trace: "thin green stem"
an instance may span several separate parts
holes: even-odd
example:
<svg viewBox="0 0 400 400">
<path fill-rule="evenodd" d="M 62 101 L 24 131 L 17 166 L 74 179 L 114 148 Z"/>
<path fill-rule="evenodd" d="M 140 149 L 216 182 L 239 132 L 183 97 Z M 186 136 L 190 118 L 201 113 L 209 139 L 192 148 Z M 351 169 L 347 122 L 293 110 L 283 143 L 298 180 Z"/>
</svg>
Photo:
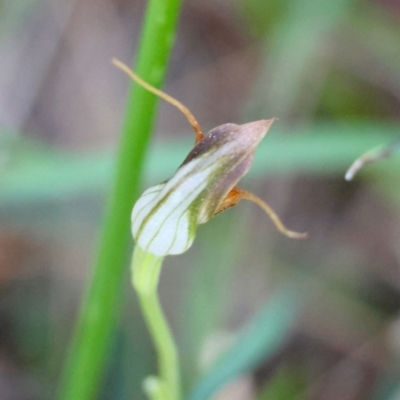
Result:
<svg viewBox="0 0 400 400">
<path fill-rule="evenodd" d="M 166 400 L 180 400 L 180 380 L 178 356 L 176 346 L 160 304 L 157 291 L 163 258 L 143 251 L 139 246 L 136 246 L 133 255 L 131 268 L 132 270 L 132 283 L 137 292 L 144 317 L 147 324 L 157 352 L 160 376 L 158 380 L 152 376 L 150 379 L 151 386 L 148 379 L 146 387 L 149 395 L 152 399 L 159 398 Z"/>
<path fill-rule="evenodd" d="M 122 286 L 128 261 L 127 256 L 130 234 L 130 215 L 134 201 L 138 194 L 144 159 L 148 145 L 158 98 L 137 85 L 130 85 L 115 174 L 115 179 L 104 220 L 94 272 L 87 295 L 82 308 L 61 382 L 59 396 L 60 400 L 90 400 L 96 397 L 99 386 L 107 351 L 119 316 L 120 305 L 122 298 Z M 149 0 L 135 70 L 144 80 L 156 87 L 160 87 L 163 81 L 168 60 L 174 37 L 181 0 Z"/>
</svg>

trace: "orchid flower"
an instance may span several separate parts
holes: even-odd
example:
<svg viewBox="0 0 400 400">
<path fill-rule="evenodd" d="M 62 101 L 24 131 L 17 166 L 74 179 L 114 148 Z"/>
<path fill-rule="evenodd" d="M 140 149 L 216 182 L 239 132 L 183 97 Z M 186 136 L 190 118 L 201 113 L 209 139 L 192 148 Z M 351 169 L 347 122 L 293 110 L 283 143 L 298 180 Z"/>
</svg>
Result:
<svg viewBox="0 0 400 400">
<path fill-rule="evenodd" d="M 198 225 L 203 224 L 219 213 L 235 205 L 242 199 L 247 199 L 256 203 L 268 214 L 279 231 L 292 238 L 305 238 L 307 234 L 288 231 L 270 206 L 255 195 L 236 186 L 238 182 L 250 169 L 256 148 L 273 123 L 274 119 L 256 121 L 241 125 L 229 123 L 214 128 L 205 136 L 198 122 L 189 110 L 180 102 L 145 82 L 124 64 L 114 58 L 113 63 L 131 77 L 136 83 L 175 106 L 185 115 L 194 130 L 195 136 L 195 145 L 172 177 L 168 180 L 146 190 L 134 205 L 132 213 L 132 232 L 136 245 L 134 249 L 131 266 L 133 286 L 137 292 L 142 311 L 154 343 L 158 357 L 159 376 L 150 376 L 144 382 L 144 388 L 151 400 L 177 400 L 181 399 L 179 361 L 177 348 L 158 299 L 157 289 L 164 256 L 183 253 L 192 245 Z"/>
<path fill-rule="evenodd" d="M 308 235 L 287 230 L 270 206 L 255 195 L 236 186 L 238 182 L 250 169 L 256 148 L 268 131 L 275 119 L 261 120 L 240 125 L 229 123 L 221 125 L 211 130 L 207 135 L 203 134 L 200 125 L 192 114 L 184 105 L 165 93 L 151 86 L 136 75 L 125 65 L 117 60 L 113 60 L 114 64 L 125 72 L 134 80 L 146 89 L 174 105 L 184 113 L 195 132 L 195 145 L 173 176 L 168 180 L 146 190 L 134 205 L 132 213 L 132 232 L 135 242 L 142 250 L 160 257 L 183 253 L 191 246 L 194 240 L 197 226 L 206 222 L 219 213 L 235 205 L 242 199 L 253 201 L 267 213 L 279 231 L 290 238 L 304 238 Z"/>
</svg>

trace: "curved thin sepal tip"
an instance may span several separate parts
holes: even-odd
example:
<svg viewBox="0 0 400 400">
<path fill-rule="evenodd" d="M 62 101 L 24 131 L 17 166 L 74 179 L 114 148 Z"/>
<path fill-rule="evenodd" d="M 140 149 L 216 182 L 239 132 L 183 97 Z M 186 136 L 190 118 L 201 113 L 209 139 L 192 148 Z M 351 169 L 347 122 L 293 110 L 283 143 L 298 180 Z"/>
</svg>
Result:
<svg viewBox="0 0 400 400">
<path fill-rule="evenodd" d="M 154 87 L 142 79 L 125 64 L 117 59 L 113 58 L 112 63 L 118 68 L 124 72 L 140 86 L 171 104 L 180 110 L 185 116 L 192 127 L 194 131 L 195 137 L 195 144 L 201 141 L 204 137 L 202 130 L 200 125 L 194 116 L 189 109 L 176 99 L 164 92 Z"/>
<path fill-rule="evenodd" d="M 307 239 L 309 235 L 308 236 L 308 232 L 296 232 L 287 230 L 284 232 L 280 232 L 282 233 L 286 236 L 290 238 L 297 239 Z"/>
<path fill-rule="evenodd" d="M 274 224 L 277 230 L 284 235 L 290 238 L 295 239 L 305 239 L 309 236 L 307 232 L 298 232 L 292 231 L 287 229 L 273 209 L 264 201 L 255 195 L 240 188 L 240 198 L 249 200 L 255 203 L 264 210 Z"/>
</svg>

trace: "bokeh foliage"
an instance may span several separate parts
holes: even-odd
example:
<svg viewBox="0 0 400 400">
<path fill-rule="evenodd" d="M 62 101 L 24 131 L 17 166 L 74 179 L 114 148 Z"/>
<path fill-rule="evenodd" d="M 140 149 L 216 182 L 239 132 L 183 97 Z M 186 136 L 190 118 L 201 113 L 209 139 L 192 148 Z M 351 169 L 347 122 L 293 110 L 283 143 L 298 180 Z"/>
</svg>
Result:
<svg viewBox="0 0 400 400">
<path fill-rule="evenodd" d="M 237 72 L 248 88 L 240 109 L 231 112 L 243 121 L 274 116 L 279 118 L 258 150 L 253 168 L 243 183 L 275 206 L 291 228 L 310 231 L 307 242 L 289 242 L 272 230 L 267 218 L 248 204 L 241 204 L 201 228 L 194 247 L 188 254 L 167 259 L 160 292 L 181 350 L 186 394 L 201 400 L 240 376 L 253 376 L 248 379 L 258 399 L 326 398 L 336 396 L 349 398 L 394 399 L 398 390 L 398 313 L 400 305 L 399 255 L 399 156 L 366 167 L 351 184 L 343 182 L 344 173 L 354 159 L 371 148 L 399 138 L 400 60 L 398 55 L 400 10 L 396 4 L 369 1 L 227 0 L 222 2 L 234 18 L 235 37 L 243 38 L 240 50 L 228 63 L 252 61 L 253 67 Z M 113 184 L 113 169 L 116 163 L 115 144 L 72 151 L 34 134 L 39 124 L 11 125 L 3 121 L 1 135 L 0 211 L 4 225 L 0 245 L 9 250 L 12 231 L 29 242 L 19 251 L 28 255 L 16 260 L 12 251 L 2 264 L 1 319 L 6 320 L 3 347 L 13 349 L 6 357 L 18 366 L 28 398 L 53 398 L 64 357 L 84 276 L 67 272 L 77 249 L 85 254 L 79 265 L 88 265 L 94 251 L 92 242 L 101 214 L 103 201 Z M 100 399 L 141 398 L 140 380 L 154 369 L 154 356 L 132 294 L 128 290 L 123 307 L 122 317 L 110 351 Z M 171 61 L 171 81 L 178 80 L 182 70 L 193 76 L 209 67 L 218 70 L 219 57 L 207 52 L 207 35 L 189 29 L 192 20 L 208 21 L 212 18 L 220 23 L 205 25 L 219 38 L 226 20 L 209 2 L 185 1 L 176 52 Z M 193 144 L 189 131 L 183 124 L 178 136 L 174 130 L 174 123 L 157 127 L 161 134 L 152 145 L 145 166 L 145 186 L 169 178 Z M 23 32 L 24 20 L 36 22 L 46 6 L 44 2 L 2 2 L 1 14 L 3 25 L 2 58 L 8 54 L 6 45 Z M 190 87 L 178 93 L 181 101 L 194 100 L 189 106 L 195 115 L 198 98 L 192 98 Z M 185 63 L 183 37 L 189 53 L 206 53 L 210 58 L 194 57 Z M 60 307 L 62 297 L 75 300 L 75 307 Z M 47 254 L 57 246 L 65 249 L 53 258 Z M 60 285 L 60 276 L 71 284 Z M 8 264 L 18 272 L 10 274 Z"/>
</svg>

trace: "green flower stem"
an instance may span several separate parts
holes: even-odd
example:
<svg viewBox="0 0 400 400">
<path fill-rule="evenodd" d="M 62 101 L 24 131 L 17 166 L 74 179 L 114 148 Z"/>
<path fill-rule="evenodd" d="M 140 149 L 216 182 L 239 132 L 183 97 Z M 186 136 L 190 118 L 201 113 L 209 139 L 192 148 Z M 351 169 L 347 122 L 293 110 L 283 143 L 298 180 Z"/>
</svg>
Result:
<svg viewBox="0 0 400 400">
<path fill-rule="evenodd" d="M 139 188 L 144 158 L 148 145 L 156 108 L 157 97 L 138 86 L 131 84 L 128 96 L 115 174 L 115 179 L 103 226 L 99 246 L 99 250 L 91 283 L 81 311 L 69 355 L 61 381 L 59 400 L 90 400 L 95 398 L 99 387 L 107 350 L 119 316 L 120 305 L 122 298 L 122 286 L 127 264 L 127 250 L 130 238 L 130 214 Z M 135 70 L 144 80 L 156 87 L 161 87 L 174 37 L 181 0 L 149 0 Z M 115 69 L 116 74 L 122 73 Z"/>
<path fill-rule="evenodd" d="M 163 257 L 159 257 L 144 251 L 136 245 L 133 255 L 131 268 L 132 272 L 132 283 L 137 292 L 144 317 L 148 326 L 150 333 L 157 351 L 160 377 L 159 378 L 151 377 L 146 380 L 145 385 L 145 389 L 153 400 L 180 400 L 180 381 L 178 357 L 177 350 L 171 333 L 159 302 L 157 291 Z"/>
</svg>

